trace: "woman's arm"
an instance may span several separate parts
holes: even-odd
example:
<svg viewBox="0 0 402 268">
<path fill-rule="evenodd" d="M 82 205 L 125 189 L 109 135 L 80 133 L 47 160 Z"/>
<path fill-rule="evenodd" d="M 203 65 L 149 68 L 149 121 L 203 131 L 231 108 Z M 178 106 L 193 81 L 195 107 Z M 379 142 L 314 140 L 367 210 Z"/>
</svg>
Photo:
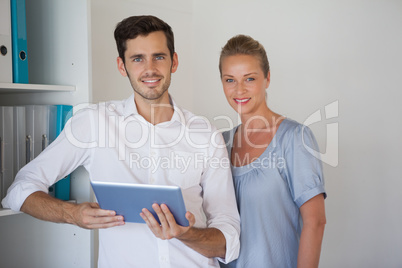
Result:
<svg viewBox="0 0 402 268">
<path fill-rule="evenodd" d="M 303 224 L 300 241 L 298 257 L 298 262 L 297 267 L 302 268 L 306 267 L 311 268 L 318 267 L 321 250 L 321 246 L 324 232 L 324 228 L 326 223 L 325 211 L 324 198 L 323 194 L 319 194 L 306 202 L 300 207 L 301 217 L 302 215 Z"/>
</svg>

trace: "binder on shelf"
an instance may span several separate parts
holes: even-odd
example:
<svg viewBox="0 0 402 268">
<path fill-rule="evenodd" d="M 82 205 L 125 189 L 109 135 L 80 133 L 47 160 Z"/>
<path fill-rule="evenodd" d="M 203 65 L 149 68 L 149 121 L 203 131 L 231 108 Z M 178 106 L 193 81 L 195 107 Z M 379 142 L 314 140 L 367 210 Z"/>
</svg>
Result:
<svg viewBox="0 0 402 268">
<path fill-rule="evenodd" d="M 36 157 L 55 139 L 56 135 L 56 119 L 57 107 L 53 105 L 26 105 L 25 108 L 25 163 L 32 161 Z M 56 190 L 54 184 L 48 188 L 50 196 L 56 196 Z"/>
<path fill-rule="evenodd" d="M 33 105 L 29 105 L 25 107 L 25 163 L 28 163 L 34 159 L 35 155 L 35 148 L 37 152 L 39 150 L 35 147 L 39 145 L 38 144 L 36 135 L 36 131 L 38 127 L 35 127 L 35 123 L 37 123 L 35 119 L 35 106 Z M 40 123 L 38 121 L 38 126 L 39 126 Z"/>
<path fill-rule="evenodd" d="M 55 140 L 56 136 L 56 131 L 57 111 L 57 107 L 53 105 L 49 105 L 47 106 L 43 106 L 41 107 L 43 115 L 41 116 L 45 119 L 46 117 L 47 127 L 46 135 L 48 135 L 48 138 L 46 139 L 43 138 L 44 133 L 42 133 L 42 151 L 52 142 Z M 53 185 L 48 188 L 48 194 L 54 197 L 56 197 L 56 192 L 55 185 Z"/>
<path fill-rule="evenodd" d="M 56 135 L 56 114 L 57 110 L 55 105 L 27 105 L 25 108 L 26 136 L 26 161 L 27 163 L 32 160 L 40 154 L 54 139 Z"/>
<path fill-rule="evenodd" d="M 2 200 L 6 195 L 8 189 L 11 185 L 14 179 L 15 174 L 14 173 L 13 160 L 14 162 L 14 150 L 13 145 L 14 141 L 13 124 L 13 107 L 2 106 L 4 107 L 0 107 L 0 183 L 1 181 L 0 188 L 0 200 Z"/>
<path fill-rule="evenodd" d="M 57 113 L 56 133 L 56 137 L 61 133 L 66 123 L 72 116 L 73 110 L 73 106 L 69 105 L 56 105 Z"/>
<path fill-rule="evenodd" d="M 26 145 L 26 137 L 25 132 L 26 134 L 25 117 L 25 106 L 13 106 L 13 121 L 14 143 L 14 153 L 15 151 L 14 160 L 14 174 L 16 175 L 19 170 L 26 164 L 26 153 L 25 149 Z"/>
<path fill-rule="evenodd" d="M 72 111 L 73 107 L 69 105 L 56 105 L 57 108 L 56 137 L 60 134 L 63 129 L 66 122 L 70 119 L 72 115 Z M 70 193 L 71 175 L 67 175 L 67 176 L 59 181 L 55 184 L 55 188 L 56 198 L 63 200 L 69 200 L 70 198 Z"/>
<path fill-rule="evenodd" d="M 0 106 L 0 199 L 4 198 L 7 190 L 12 183 L 15 176 L 22 167 L 40 154 L 52 142 L 53 142 L 63 129 L 66 122 L 72 115 L 72 106 L 68 105 L 29 105 L 25 106 Z M 62 200 L 70 200 L 70 174 L 53 185 L 49 189 L 49 194 Z"/>
<path fill-rule="evenodd" d="M 0 83 L 13 83 L 12 70 L 12 57 L 11 24 L 11 17 L 10 0 L 0 0 Z"/>
<path fill-rule="evenodd" d="M 12 53 L 12 65 L 13 83 L 28 83 L 28 59 L 27 40 L 26 21 L 25 0 L 11 0 L 11 19 Z"/>
</svg>

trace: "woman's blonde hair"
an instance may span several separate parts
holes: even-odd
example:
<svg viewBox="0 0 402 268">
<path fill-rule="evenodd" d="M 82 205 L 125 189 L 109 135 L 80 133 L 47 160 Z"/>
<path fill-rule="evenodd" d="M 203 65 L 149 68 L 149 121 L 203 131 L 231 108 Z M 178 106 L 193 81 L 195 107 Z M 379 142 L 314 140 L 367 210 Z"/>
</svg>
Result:
<svg viewBox="0 0 402 268">
<path fill-rule="evenodd" d="M 260 61 L 260 65 L 265 77 L 267 77 L 268 73 L 270 70 L 268 58 L 265 50 L 263 46 L 257 41 L 250 36 L 242 35 L 236 35 L 227 41 L 227 42 L 221 51 L 219 63 L 219 69 L 221 77 L 222 75 L 222 63 L 223 59 L 229 56 L 240 55 L 250 55 L 256 57 Z"/>
</svg>

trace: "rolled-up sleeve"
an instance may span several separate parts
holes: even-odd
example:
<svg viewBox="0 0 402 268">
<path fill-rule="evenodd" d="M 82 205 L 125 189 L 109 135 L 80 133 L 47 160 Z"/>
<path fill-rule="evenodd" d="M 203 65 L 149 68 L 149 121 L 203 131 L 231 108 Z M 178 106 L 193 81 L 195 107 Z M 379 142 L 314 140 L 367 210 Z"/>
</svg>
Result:
<svg viewBox="0 0 402 268">
<path fill-rule="evenodd" d="M 218 258 L 221 262 L 227 263 L 238 258 L 240 247 L 240 243 L 239 239 L 240 233 L 240 218 L 238 212 L 229 160 L 226 148 L 221 133 L 217 137 L 217 145 L 210 147 L 208 164 L 202 176 L 204 201 L 203 206 L 207 219 L 207 224 L 211 229 L 211 227 L 219 229 L 223 234 L 226 240 L 226 255 L 224 259 Z"/>
</svg>

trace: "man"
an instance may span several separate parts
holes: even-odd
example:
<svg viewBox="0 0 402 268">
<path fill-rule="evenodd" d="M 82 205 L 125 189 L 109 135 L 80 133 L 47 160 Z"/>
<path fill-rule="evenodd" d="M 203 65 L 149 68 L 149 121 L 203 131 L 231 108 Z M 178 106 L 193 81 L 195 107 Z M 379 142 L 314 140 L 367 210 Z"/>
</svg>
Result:
<svg viewBox="0 0 402 268">
<path fill-rule="evenodd" d="M 222 137 L 207 122 L 176 106 L 168 94 L 171 76 L 178 68 L 178 57 L 174 50 L 173 34 L 169 25 L 154 16 L 134 16 L 121 21 L 115 29 L 115 37 L 119 54 L 117 61 L 118 69 L 122 75 L 128 77 L 135 93 L 124 101 L 115 101 L 92 106 L 77 114 L 67 123 L 63 132 L 45 151 L 21 170 L 3 202 L 3 206 L 22 211 L 43 220 L 72 224 L 89 229 L 99 228 L 99 267 L 218 267 L 218 258 L 225 263 L 237 258 L 239 249 L 239 220 L 229 165 L 216 164 L 216 160 L 227 159 L 227 154 Z M 112 211 L 100 209 L 97 203 L 74 204 L 55 199 L 46 194 L 47 187 L 82 165 L 87 169 L 91 180 L 170 185 L 181 186 L 187 210 L 186 216 L 190 223 L 189 227 L 178 226 L 166 205 L 153 205 L 161 223 L 160 225 L 149 211 L 144 209 L 141 216 L 147 224 L 125 223 L 123 218 Z M 145 166 L 143 160 L 160 164 L 155 167 Z"/>
</svg>

